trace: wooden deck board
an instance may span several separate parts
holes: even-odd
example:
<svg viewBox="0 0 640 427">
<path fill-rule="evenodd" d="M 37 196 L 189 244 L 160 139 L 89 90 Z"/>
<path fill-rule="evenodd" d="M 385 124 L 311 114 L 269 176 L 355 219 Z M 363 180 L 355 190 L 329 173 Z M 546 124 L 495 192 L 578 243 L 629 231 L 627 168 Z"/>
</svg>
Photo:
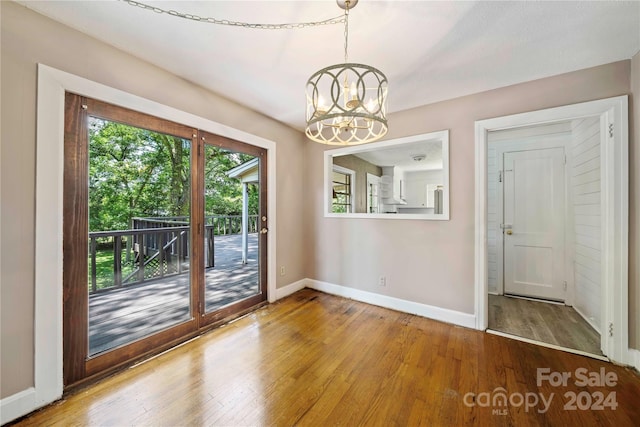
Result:
<svg viewBox="0 0 640 427">
<path fill-rule="evenodd" d="M 94 355 L 106 350 L 131 342 L 179 323 L 190 319 L 189 271 L 181 274 L 158 279 L 141 284 L 93 294 L 89 297 L 89 354 Z M 208 313 L 231 303 L 254 295 L 259 291 L 257 253 L 257 234 L 250 234 L 249 240 L 248 264 L 242 264 L 241 235 L 215 236 L 215 267 L 206 270 L 205 308 Z"/>
</svg>

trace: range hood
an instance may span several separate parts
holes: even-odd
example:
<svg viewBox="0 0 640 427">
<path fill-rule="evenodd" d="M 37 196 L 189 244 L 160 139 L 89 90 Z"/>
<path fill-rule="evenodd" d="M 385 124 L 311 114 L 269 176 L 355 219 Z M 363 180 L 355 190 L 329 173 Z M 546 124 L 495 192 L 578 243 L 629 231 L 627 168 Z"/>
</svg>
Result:
<svg viewBox="0 0 640 427">
<path fill-rule="evenodd" d="M 402 172 L 392 165 L 388 167 L 382 167 L 383 173 L 380 180 L 381 186 L 381 195 L 382 203 L 386 205 L 406 205 L 407 203 L 403 197 L 403 188 Z"/>
</svg>

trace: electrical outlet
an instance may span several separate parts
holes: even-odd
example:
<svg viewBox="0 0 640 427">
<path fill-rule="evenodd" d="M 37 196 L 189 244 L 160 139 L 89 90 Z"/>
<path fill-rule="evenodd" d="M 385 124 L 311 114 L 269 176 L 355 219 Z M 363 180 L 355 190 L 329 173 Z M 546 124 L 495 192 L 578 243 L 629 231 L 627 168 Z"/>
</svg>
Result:
<svg viewBox="0 0 640 427">
<path fill-rule="evenodd" d="M 285 266 L 281 266 L 280 269 L 280 275 L 283 276 L 285 275 Z"/>
<path fill-rule="evenodd" d="M 378 283 L 380 287 L 386 287 L 387 283 L 386 278 L 386 276 L 380 276 L 378 282 Z"/>
</svg>

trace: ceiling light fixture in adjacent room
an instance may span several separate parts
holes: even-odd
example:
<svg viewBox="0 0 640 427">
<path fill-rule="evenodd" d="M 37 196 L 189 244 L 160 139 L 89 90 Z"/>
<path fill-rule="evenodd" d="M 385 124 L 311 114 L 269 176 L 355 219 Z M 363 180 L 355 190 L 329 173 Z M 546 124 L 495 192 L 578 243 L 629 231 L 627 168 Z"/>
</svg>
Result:
<svg viewBox="0 0 640 427">
<path fill-rule="evenodd" d="M 327 144 L 343 146 L 361 144 L 376 141 L 384 136 L 388 129 L 386 115 L 387 87 L 388 83 L 385 75 L 377 69 L 367 65 L 348 62 L 348 24 L 349 10 L 354 8 L 359 0 L 337 0 L 338 6 L 344 9 L 345 38 L 344 49 L 344 63 L 323 68 L 312 75 L 307 82 L 306 91 L 307 104 L 306 113 L 307 124 L 305 134 L 314 141 Z"/>
</svg>

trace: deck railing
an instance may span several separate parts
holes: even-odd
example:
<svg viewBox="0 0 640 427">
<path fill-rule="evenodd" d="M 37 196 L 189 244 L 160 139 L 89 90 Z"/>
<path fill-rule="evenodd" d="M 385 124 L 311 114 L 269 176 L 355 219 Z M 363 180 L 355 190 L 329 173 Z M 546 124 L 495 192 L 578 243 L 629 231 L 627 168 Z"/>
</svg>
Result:
<svg viewBox="0 0 640 427">
<path fill-rule="evenodd" d="M 156 279 L 188 272 L 190 252 L 189 226 L 186 217 L 164 217 L 160 218 L 133 218 L 131 230 L 89 232 L 89 292 L 92 293 L 125 287 Z M 242 227 L 242 216 L 211 216 L 206 218 L 205 229 L 205 246 L 204 250 L 205 268 L 213 267 L 215 263 L 214 235 L 240 234 Z M 248 233 L 257 232 L 258 216 L 254 215 L 249 218 Z"/>
<path fill-rule="evenodd" d="M 214 235 L 221 235 L 240 234 L 242 230 L 242 215 L 213 215 L 211 216 L 205 216 L 205 225 L 213 227 Z M 189 218 L 185 216 L 176 216 L 174 217 L 137 217 L 132 219 L 132 228 L 147 228 L 185 226 L 189 224 Z M 248 215 L 248 232 L 253 233 L 258 232 L 258 215 Z"/>
</svg>

